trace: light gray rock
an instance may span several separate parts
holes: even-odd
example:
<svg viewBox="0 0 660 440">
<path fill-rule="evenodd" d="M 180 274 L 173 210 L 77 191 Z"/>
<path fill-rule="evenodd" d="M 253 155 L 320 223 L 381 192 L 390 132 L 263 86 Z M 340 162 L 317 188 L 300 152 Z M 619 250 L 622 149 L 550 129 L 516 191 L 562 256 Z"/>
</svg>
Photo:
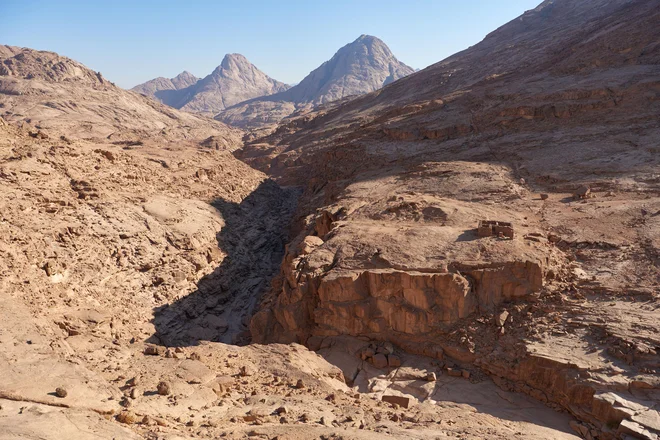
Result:
<svg viewBox="0 0 660 440">
<path fill-rule="evenodd" d="M 343 47 L 329 60 L 313 71 L 298 84 L 280 96 L 285 97 L 291 102 L 321 104 L 330 102 L 350 96 L 368 93 L 379 89 L 388 84 L 414 72 L 412 68 L 399 61 L 383 41 L 373 36 L 363 35 L 356 40 Z"/>
<path fill-rule="evenodd" d="M 159 77 L 134 87 L 131 90 L 151 97 L 165 104 L 176 108 L 185 92 L 179 92 L 192 86 L 200 80 L 186 70 L 175 77 L 170 79 L 169 78 Z"/>
<path fill-rule="evenodd" d="M 271 78 L 253 65 L 241 54 L 227 54 L 217 68 L 209 75 L 201 79 L 196 78 L 192 74 L 185 72 L 172 79 L 158 78 L 136 86 L 132 90 L 154 98 L 167 105 L 186 111 L 215 114 L 228 107 L 247 100 L 288 90 L 289 86 Z"/>
<path fill-rule="evenodd" d="M 264 97 L 230 107 L 215 117 L 219 120 L 243 128 L 254 128 L 276 123 L 294 112 L 354 96 L 369 93 L 414 72 L 412 68 L 399 61 L 383 41 L 373 36 L 362 35 L 355 41 L 339 49 L 335 55 L 304 78 L 300 83 L 284 92 Z"/>
</svg>

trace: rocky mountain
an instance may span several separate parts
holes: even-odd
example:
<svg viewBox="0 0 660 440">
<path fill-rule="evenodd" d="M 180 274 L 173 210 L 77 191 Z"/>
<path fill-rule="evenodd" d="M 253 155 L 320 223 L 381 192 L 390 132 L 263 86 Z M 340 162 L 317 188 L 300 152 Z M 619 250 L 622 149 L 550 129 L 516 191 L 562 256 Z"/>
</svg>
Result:
<svg viewBox="0 0 660 440">
<path fill-rule="evenodd" d="M 213 120 L 173 109 L 133 92 L 123 90 L 107 80 L 99 72 L 94 72 L 78 62 L 51 52 L 0 45 L 0 113 L 8 122 L 22 122 L 39 129 L 61 134 L 69 138 L 81 138 L 110 139 L 116 141 L 135 139 L 158 138 L 162 140 L 184 139 L 189 140 L 213 137 L 221 148 L 236 148 L 241 137 L 240 131 Z"/>
<path fill-rule="evenodd" d="M 333 57 L 306 76 L 300 83 L 282 95 L 287 100 L 298 104 L 302 103 L 323 104 L 351 96 L 361 95 L 377 90 L 390 83 L 413 73 L 414 69 L 397 60 L 386 44 L 375 36 L 363 35 L 353 42 L 339 49 Z"/>
<path fill-rule="evenodd" d="M 456 365 L 477 367 L 505 389 L 519 391 L 573 414 L 572 428 L 581 438 L 659 438 L 658 398 L 660 263 L 660 134 L 660 9 L 656 0 L 548 0 L 488 35 L 481 43 L 375 92 L 285 120 L 272 134 L 254 139 L 236 155 L 274 177 L 280 184 L 305 188 L 298 205 L 297 235 L 288 245 L 280 276 L 250 324 L 256 342 L 300 342 L 320 351 L 350 337 L 370 337 L 437 360 L 447 375 L 456 374 Z M 368 377 L 370 368 L 391 361 L 365 342 L 344 372 L 360 381 Z"/>
<path fill-rule="evenodd" d="M 285 101 L 295 112 L 267 135 L 243 133 L 202 116 L 181 112 L 116 86 L 81 64 L 49 52 L 0 46 L 0 357 L 0 438 L 55 439 L 256 438 L 380 440 L 386 438 L 582 439 L 595 440 L 657 439 L 660 435 L 660 43 L 660 11 L 655 0 L 548 0 L 488 35 L 481 43 L 373 92 L 306 107 Z"/>
<path fill-rule="evenodd" d="M 228 107 L 255 97 L 266 96 L 287 90 L 289 86 L 269 77 L 258 69 L 243 56 L 239 54 L 228 54 L 217 68 L 208 76 L 199 81 L 195 86 L 190 99 L 180 108 L 189 111 L 215 113 Z"/>
<path fill-rule="evenodd" d="M 376 37 L 363 35 L 353 42 L 339 49 L 333 57 L 306 76 L 299 84 L 282 93 L 255 99 L 229 108 L 217 116 L 216 119 L 241 127 L 257 127 L 278 122 L 295 111 L 375 91 L 390 83 L 414 72 L 412 68 L 397 60 L 385 43 Z"/>
<path fill-rule="evenodd" d="M 407 353 L 384 342 L 350 339 L 333 341 L 316 353 L 300 345 L 250 345 L 249 321 L 261 297 L 279 271 L 299 190 L 281 188 L 264 174 L 237 160 L 226 148 L 207 148 L 229 129 L 214 121 L 172 109 L 132 92 L 121 90 L 79 63 L 52 53 L 0 46 L 2 70 L 0 104 L 0 317 L 3 323 L 0 344 L 0 438 L 78 439 L 223 438 L 339 438 L 370 440 L 384 437 L 409 438 L 414 425 L 414 436 L 421 440 L 462 436 L 505 440 L 514 432 L 519 439 L 575 439 L 568 431 L 570 418 L 516 393 L 499 389 L 472 367 L 453 369 L 461 378 L 441 374 L 436 360 Z M 404 366 L 400 370 L 379 364 L 357 378 L 337 366 L 363 365 L 356 353 L 379 350 L 379 357 Z M 418 405 L 415 396 L 425 396 L 438 387 L 443 403 Z"/>
<path fill-rule="evenodd" d="M 161 77 L 148 81 L 133 88 L 131 90 L 151 97 L 169 106 L 177 108 L 181 99 L 183 94 L 178 92 L 191 86 L 198 82 L 199 78 L 186 71 L 184 71 L 175 77 L 170 79 Z"/>
<path fill-rule="evenodd" d="M 131 90 L 156 98 L 166 104 L 179 109 L 192 112 L 215 114 L 229 106 L 254 98 L 270 95 L 287 90 L 289 86 L 271 78 L 250 63 L 242 54 L 227 54 L 220 65 L 209 75 L 199 80 L 186 71 L 171 80 L 164 78 L 158 78 L 137 86 Z"/>
</svg>

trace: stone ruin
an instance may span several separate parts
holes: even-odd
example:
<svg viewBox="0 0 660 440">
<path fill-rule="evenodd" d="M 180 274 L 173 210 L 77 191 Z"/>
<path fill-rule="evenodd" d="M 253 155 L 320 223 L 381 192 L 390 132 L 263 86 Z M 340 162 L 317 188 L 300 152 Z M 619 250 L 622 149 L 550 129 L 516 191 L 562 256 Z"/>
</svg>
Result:
<svg viewBox="0 0 660 440">
<path fill-rule="evenodd" d="M 514 237 L 514 233 L 512 223 L 508 222 L 481 220 L 479 222 L 477 231 L 479 237 L 499 236 L 501 235 L 508 238 L 513 239 Z"/>
</svg>

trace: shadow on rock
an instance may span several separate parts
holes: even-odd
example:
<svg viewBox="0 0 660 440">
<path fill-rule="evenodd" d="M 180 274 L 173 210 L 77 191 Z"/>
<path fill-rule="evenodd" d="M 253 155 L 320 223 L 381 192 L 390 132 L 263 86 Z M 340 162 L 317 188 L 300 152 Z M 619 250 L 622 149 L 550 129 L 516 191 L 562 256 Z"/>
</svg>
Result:
<svg viewBox="0 0 660 440">
<path fill-rule="evenodd" d="M 284 254 L 291 217 L 294 211 L 297 195 L 295 190 L 282 188 L 270 180 L 266 180 L 239 204 L 220 199 L 211 202 L 223 217 L 225 225 L 217 235 L 218 247 L 225 255 L 221 265 L 211 273 L 199 280 L 197 290 L 173 303 L 155 308 L 153 321 L 156 331 L 147 342 L 174 347 L 196 345 L 201 341 L 212 341 L 242 345 L 251 342 L 248 328 L 249 320 L 263 293 L 269 288 L 271 281 L 279 272 L 279 267 Z"/>
<path fill-rule="evenodd" d="M 472 241 L 480 239 L 480 238 L 474 229 L 469 229 L 460 234 L 456 240 L 457 242 L 461 242 Z"/>
</svg>

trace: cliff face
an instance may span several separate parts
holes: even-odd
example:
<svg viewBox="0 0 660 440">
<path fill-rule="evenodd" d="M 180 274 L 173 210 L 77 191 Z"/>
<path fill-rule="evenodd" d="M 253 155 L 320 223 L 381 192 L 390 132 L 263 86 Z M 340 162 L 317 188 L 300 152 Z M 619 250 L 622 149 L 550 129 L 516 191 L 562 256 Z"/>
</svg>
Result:
<svg viewBox="0 0 660 440">
<path fill-rule="evenodd" d="M 660 385 L 652 376 L 658 369 L 657 310 L 640 304 L 658 300 L 660 242 L 658 168 L 660 73 L 660 11 L 654 1 L 599 0 L 594 2 L 549 0 L 487 36 L 483 42 L 378 91 L 288 119 L 272 133 L 251 141 L 236 155 L 285 184 L 303 186 L 296 240 L 290 244 L 280 278 L 250 326 L 257 341 L 299 341 L 315 347 L 331 345 L 345 335 L 361 334 L 440 359 L 479 366 L 507 389 L 522 391 L 573 413 L 587 424 L 576 428 L 582 436 L 656 435 L 654 397 Z M 513 233 L 482 236 L 477 229 L 480 221 L 510 222 Z"/>
<path fill-rule="evenodd" d="M 495 311 L 501 303 L 511 301 L 539 291 L 543 283 L 543 269 L 535 262 L 503 262 L 487 268 L 465 268 L 465 273 L 418 273 L 413 271 L 369 270 L 351 273 L 333 273 L 317 276 L 294 269 L 300 262 L 299 257 L 292 260 L 292 265 L 284 268 L 287 284 L 275 305 L 275 318 L 282 326 L 278 329 L 276 339 L 305 340 L 313 336 L 335 336 L 340 335 L 365 336 L 380 340 L 386 339 L 402 346 L 424 338 L 433 339 L 433 332 L 441 332 L 478 311 Z M 263 341 L 272 337 L 262 333 L 265 329 L 258 320 L 253 326 L 253 337 Z M 423 355 L 418 349 L 413 351 Z"/>
<path fill-rule="evenodd" d="M 434 165 L 422 171 L 389 170 L 393 175 L 381 175 L 375 181 L 359 180 L 340 190 L 328 188 L 336 202 L 308 217 L 308 227 L 290 244 L 282 266 L 281 284 L 250 327 L 256 341 L 305 341 L 311 337 L 345 335 L 370 337 L 408 346 L 420 341 L 441 340 L 443 335 L 475 314 L 496 312 L 501 305 L 539 292 L 543 289 L 547 273 L 561 271 L 561 256 L 539 232 L 538 217 L 523 216 L 520 212 L 529 209 L 520 197 L 522 187 L 507 183 L 505 166 L 461 163 L 455 165 Z M 479 237 L 475 227 L 482 217 L 510 220 L 515 224 L 514 237 Z M 477 193 L 490 194 L 492 205 L 482 208 L 471 202 Z M 402 190 L 402 182 L 407 182 L 406 191 Z"/>
</svg>

